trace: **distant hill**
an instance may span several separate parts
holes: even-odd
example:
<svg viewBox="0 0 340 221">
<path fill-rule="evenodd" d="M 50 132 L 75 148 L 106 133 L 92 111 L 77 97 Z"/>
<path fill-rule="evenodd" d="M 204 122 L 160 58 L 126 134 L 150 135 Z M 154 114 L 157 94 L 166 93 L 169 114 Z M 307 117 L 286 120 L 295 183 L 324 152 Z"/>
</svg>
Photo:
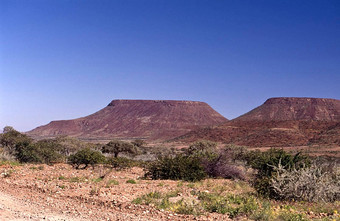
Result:
<svg viewBox="0 0 340 221">
<path fill-rule="evenodd" d="M 333 99 L 313 98 L 299 98 L 283 97 L 281 98 L 271 98 L 267 100 L 264 104 L 237 118 L 234 120 L 249 121 L 285 121 L 289 120 L 328 121 L 340 121 L 340 100 Z"/>
<path fill-rule="evenodd" d="M 71 120 L 67 120 L 53 121 L 46 125 L 38 127 L 28 132 L 27 135 L 38 137 L 48 137 L 62 135 L 66 135 L 84 138 L 143 138 L 155 140 L 160 139 L 169 139 L 186 133 L 192 130 L 208 126 L 221 124 L 229 121 L 218 113 L 207 104 L 203 102 L 189 101 L 153 100 L 113 100 L 108 106 L 97 112 L 88 116 Z"/>
<path fill-rule="evenodd" d="M 202 139 L 248 146 L 253 147 L 266 147 L 299 146 L 311 144 L 317 144 L 340 145 L 340 101 L 333 99 L 309 98 L 270 98 L 262 105 L 235 119 L 218 126 L 204 128 L 192 131 L 187 134 L 174 139 L 178 141 L 191 142 L 197 140 Z"/>
</svg>

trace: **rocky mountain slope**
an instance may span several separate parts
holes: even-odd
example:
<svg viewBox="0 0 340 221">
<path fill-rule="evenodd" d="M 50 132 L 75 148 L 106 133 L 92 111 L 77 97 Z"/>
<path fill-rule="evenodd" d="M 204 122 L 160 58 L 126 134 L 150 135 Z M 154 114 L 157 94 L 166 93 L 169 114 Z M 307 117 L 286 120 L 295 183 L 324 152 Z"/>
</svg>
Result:
<svg viewBox="0 0 340 221">
<path fill-rule="evenodd" d="M 301 98 L 283 97 L 281 98 L 271 98 L 267 100 L 264 104 L 237 118 L 234 120 L 249 121 L 290 121 L 288 120 L 297 121 L 303 120 L 308 121 L 340 121 L 340 100 L 333 99 L 313 98 Z"/>
<path fill-rule="evenodd" d="M 180 141 L 191 142 L 199 139 L 203 139 L 253 147 L 268 147 L 299 146 L 315 144 L 340 145 L 340 100 L 315 98 L 272 98 L 267 100 L 264 104 L 241 116 L 235 119 L 218 126 L 204 128 L 192 131 L 187 134 L 176 139 Z"/>
<path fill-rule="evenodd" d="M 207 104 L 203 102 L 185 101 L 155 100 L 113 100 L 108 106 L 97 112 L 88 116 L 71 120 L 67 120 L 53 121 L 46 125 L 38 127 L 26 133 L 31 136 L 42 137 L 48 137 L 62 135 L 66 135 L 85 138 L 143 138 L 156 140 L 157 139 L 166 139 L 175 137 L 186 133 L 192 130 L 208 126 L 221 124 L 229 121 L 214 110 Z"/>
</svg>

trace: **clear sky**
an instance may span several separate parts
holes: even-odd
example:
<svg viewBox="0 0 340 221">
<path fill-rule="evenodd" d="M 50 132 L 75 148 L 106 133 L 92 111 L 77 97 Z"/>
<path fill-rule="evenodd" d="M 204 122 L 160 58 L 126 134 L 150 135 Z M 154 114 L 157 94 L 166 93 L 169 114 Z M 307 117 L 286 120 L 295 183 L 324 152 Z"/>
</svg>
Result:
<svg viewBox="0 0 340 221">
<path fill-rule="evenodd" d="M 263 103 L 267 98 L 280 96 L 317 97 L 340 99 L 340 0 L 298 0 L 146 0 L 0 0 L 0 128 L 10 125 L 21 131 L 26 131 L 54 120 L 77 118 L 90 114 L 104 107 L 113 99 L 160 99 L 205 101 L 228 119 L 234 118 Z"/>
</svg>

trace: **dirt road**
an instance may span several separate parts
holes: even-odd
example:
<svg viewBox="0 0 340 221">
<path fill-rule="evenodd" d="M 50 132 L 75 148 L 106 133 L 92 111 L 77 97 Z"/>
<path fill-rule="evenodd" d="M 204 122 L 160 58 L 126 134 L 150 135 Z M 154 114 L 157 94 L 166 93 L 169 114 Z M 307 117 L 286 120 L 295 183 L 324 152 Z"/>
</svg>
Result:
<svg viewBox="0 0 340 221">
<path fill-rule="evenodd" d="M 23 220 L 43 220 L 58 221 L 62 221 L 67 220 L 72 221 L 81 220 L 73 218 L 75 217 L 66 216 L 50 209 L 46 208 L 42 209 L 39 205 L 27 199 L 21 199 L 0 191 L 0 218 L 2 221 Z"/>
</svg>

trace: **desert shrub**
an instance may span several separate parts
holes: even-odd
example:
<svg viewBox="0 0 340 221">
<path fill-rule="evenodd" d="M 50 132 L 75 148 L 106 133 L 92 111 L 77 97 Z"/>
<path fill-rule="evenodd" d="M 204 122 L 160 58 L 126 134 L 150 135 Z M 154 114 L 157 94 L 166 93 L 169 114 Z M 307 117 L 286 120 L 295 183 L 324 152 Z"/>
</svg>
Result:
<svg viewBox="0 0 340 221">
<path fill-rule="evenodd" d="M 245 178 L 243 171 L 236 167 L 237 166 L 232 165 L 226 160 L 222 157 L 218 158 L 210 161 L 203 162 L 203 166 L 208 176 L 215 178 L 235 179 L 237 179 L 244 180 Z"/>
<path fill-rule="evenodd" d="M 206 157 L 210 158 L 211 157 L 215 157 L 216 153 L 216 149 L 217 143 L 203 140 L 204 141 L 198 141 L 191 144 L 188 149 L 184 150 L 187 155 L 199 157 L 199 158 Z"/>
<path fill-rule="evenodd" d="M 125 182 L 131 184 L 136 184 L 136 181 L 134 179 L 130 179 Z"/>
<path fill-rule="evenodd" d="M 15 161 L 16 159 L 14 155 L 9 153 L 6 149 L 5 151 L 5 148 L 0 148 L 0 161 Z"/>
<path fill-rule="evenodd" d="M 108 153 L 113 154 L 115 155 L 113 156 L 117 158 L 119 153 L 123 152 L 132 154 L 136 154 L 138 151 L 137 147 L 132 144 L 131 143 L 117 140 L 113 140 L 111 141 L 102 147 L 102 152 L 104 153 Z"/>
<path fill-rule="evenodd" d="M 222 149 L 222 154 L 229 157 L 228 158 L 229 160 L 235 163 L 237 161 L 244 161 L 245 156 L 248 154 L 248 151 L 246 147 L 242 146 L 235 145 L 231 144 L 227 144 L 223 150 Z"/>
<path fill-rule="evenodd" d="M 69 156 L 68 161 L 71 165 L 77 169 L 79 169 L 81 165 L 83 165 L 85 166 L 81 169 L 84 169 L 88 167 L 88 165 L 90 165 L 94 168 L 95 165 L 100 163 L 104 163 L 106 160 L 105 156 L 98 151 L 93 150 L 89 148 L 86 148 L 81 150 L 76 153 Z"/>
<path fill-rule="evenodd" d="M 25 142 L 21 143 L 18 143 L 16 146 L 15 151 L 16 149 L 15 155 L 17 160 L 22 163 L 42 163 L 43 161 L 41 157 L 38 152 L 37 148 L 35 148 L 32 144 Z"/>
<path fill-rule="evenodd" d="M 144 157 L 149 158 L 145 160 L 149 160 L 154 161 L 159 156 L 177 155 L 180 151 L 181 150 L 174 150 L 173 148 L 169 148 L 165 146 L 158 146 L 159 145 L 155 146 L 149 147 L 151 146 L 145 146 L 139 147 L 139 152 L 144 155 L 148 155 Z"/>
<path fill-rule="evenodd" d="M 190 145 L 190 147 L 185 150 L 185 154 L 178 154 L 172 157 L 168 156 L 159 157 L 155 164 L 154 162 L 147 173 L 153 179 L 197 180 L 201 180 L 207 175 L 211 177 L 217 177 L 239 179 L 244 179 L 244 175 L 243 172 L 231 163 L 230 156 L 231 151 L 226 151 L 218 152 L 216 148 L 216 143 L 208 141 L 199 141 Z M 197 178 L 193 177 L 197 175 Z"/>
<path fill-rule="evenodd" d="M 155 192 L 151 192 L 135 199 L 131 203 L 140 204 L 151 205 L 151 204 L 155 206 L 159 209 L 164 209 L 172 211 L 179 214 L 190 214 L 197 215 L 201 214 L 202 207 L 196 202 L 190 198 L 188 199 L 183 198 L 179 200 L 174 200 L 176 201 L 171 200 L 172 197 L 177 197 L 178 193 L 178 191 L 171 191 L 173 192 L 165 193 Z"/>
<path fill-rule="evenodd" d="M 239 179 L 244 180 L 245 178 L 243 171 L 237 167 L 236 167 L 234 159 L 233 161 L 234 150 L 232 149 L 225 149 L 221 151 L 218 154 L 215 152 L 207 157 L 199 158 L 207 174 L 211 177 L 215 178 L 220 177 L 218 178 L 235 179 Z"/>
<path fill-rule="evenodd" d="M 118 158 L 112 157 L 108 157 L 106 163 L 116 169 L 119 170 L 125 169 L 133 167 L 147 168 L 150 164 L 150 162 L 149 161 L 137 160 L 127 158 L 123 157 L 116 157 Z"/>
<path fill-rule="evenodd" d="M 234 218 L 241 215 L 250 215 L 259 209 L 260 203 L 256 197 L 249 195 L 222 195 L 214 193 L 209 193 L 203 192 L 198 195 L 198 198 L 201 202 L 205 210 L 209 212 L 215 212 L 223 214 L 228 214 L 230 218 Z"/>
<path fill-rule="evenodd" d="M 244 158 L 251 167 L 257 170 L 256 177 L 254 181 L 254 186 L 258 193 L 262 195 L 275 198 L 276 195 L 270 185 L 271 179 L 274 174 L 275 170 L 274 168 L 280 164 L 288 170 L 292 170 L 293 168 L 297 169 L 304 167 L 308 167 L 310 164 L 310 160 L 307 156 L 300 153 L 293 155 L 286 152 L 282 149 L 271 149 L 265 152 L 255 151 L 249 152 Z"/>
<path fill-rule="evenodd" d="M 15 151 L 15 155 L 18 161 L 24 163 L 43 163 L 50 164 L 58 162 L 62 162 L 62 156 L 55 150 L 57 149 L 54 143 L 47 140 L 43 140 L 35 143 L 28 142 L 26 141 L 19 143 L 16 144 Z"/>
<path fill-rule="evenodd" d="M 288 200 L 294 200 L 314 202 L 322 201 L 325 202 L 329 202 L 340 201 L 340 174 L 339 167 L 327 165 L 318 165 L 314 164 L 310 167 L 305 167 L 298 170 L 294 167 L 291 171 L 286 169 L 280 164 L 275 169 L 276 173 L 271 179 L 270 186 L 273 191 L 276 195 L 276 198 Z"/>
<path fill-rule="evenodd" d="M 134 161 L 127 158 L 121 157 L 116 157 L 118 158 L 113 157 L 109 157 L 111 158 L 108 158 L 107 163 L 113 167 L 113 168 L 118 169 L 123 169 L 133 167 L 135 165 Z"/>
<path fill-rule="evenodd" d="M 15 150 L 17 145 L 20 144 L 24 143 L 27 144 L 32 143 L 33 140 L 29 137 L 28 136 L 17 131 L 12 128 L 12 127 L 7 126 L 4 128 L 4 132 L 1 134 L 0 135 L 0 145 L 5 149 L 3 150 L 11 155 L 15 155 Z"/>
<path fill-rule="evenodd" d="M 61 154 L 65 156 L 68 156 L 75 153 L 80 150 L 86 148 L 90 148 L 94 149 L 96 146 L 96 144 L 85 142 L 73 137 L 63 136 L 59 136 L 52 140 L 52 141 L 58 145 L 58 149 L 57 151 Z"/>
<path fill-rule="evenodd" d="M 45 163 L 50 164 L 56 162 L 61 162 L 63 157 L 57 152 L 58 148 L 57 144 L 51 140 L 42 140 L 37 142 L 33 142 L 33 140 L 26 135 L 21 133 L 17 131 L 12 128 L 6 129 L 6 133 L 0 135 L 0 142 L 3 147 L 2 155 L 8 158 L 8 155 L 14 156 L 17 160 L 23 163 Z"/>
<path fill-rule="evenodd" d="M 173 157 L 171 156 L 161 156 L 147 168 L 147 172 L 144 176 L 149 177 L 152 179 L 166 179 L 179 180 L 194 181 L 201 180 L 206 177 L 206 173 L 199 159 L 189 156 L 180 154 Z"/>
<path fill-rule="evenodd" d="M 267 176 L 271 176 L 274 170 L 274 166 L 278 166 L 280 162 L 285 168 L 299 168 L 310 165 L 311 162 L 308 156 L 301 153 L 298 153 L 294 155 L 288 153 L 282 149 L 275 149 L 273 148 L 265 152 L 255 151 L 249 151 L 245 158 L 247 162 L 252 168 L 257 169 L 259 174 Z"/>
<path fill-rule="evenodd" d="M 42 161 L 42 163 L 50 164 L 60 162 L 64 161 L 62 155 L 58 153 L 59 148 L 60 150 L 60 145 L 52 140 L 42 140 L 32 144 L 35 149 L 36 149 L 37 153 L 41 159 Z"/>
<path fill-rule="evenodd" d="M 137 139 L 131 142 L 134 146 L 139 147 L 143 147 L 147 144 L 144 140 L 140 139 Z"/>
</svg>

